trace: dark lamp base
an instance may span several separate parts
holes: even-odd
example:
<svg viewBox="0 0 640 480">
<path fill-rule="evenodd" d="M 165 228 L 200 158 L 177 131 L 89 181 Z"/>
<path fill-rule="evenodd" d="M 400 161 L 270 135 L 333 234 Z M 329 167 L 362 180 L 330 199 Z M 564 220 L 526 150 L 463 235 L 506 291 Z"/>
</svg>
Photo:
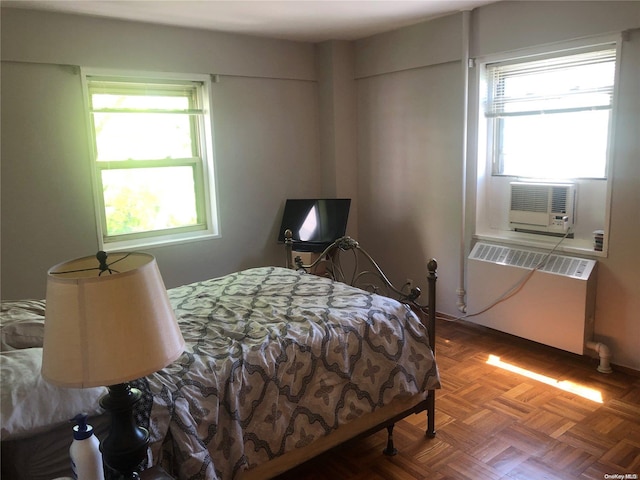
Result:
<svg viewBox="0 0 640 480">
<path fill-rule="evenodd" d="M 149 432 L 136 424 L 133 412 L 133 407 L 140 399 L 142 394 L 138 389 L 130 388 L 128 383 L 109 386 L 109 393 L 100 400 L 100 405 L 111 415 L 111 425 L 107 436 L 101 443 L 100 448 L 103 454 L 103 459 L 107 466 L 121 474 L 126 479 L 134 479 L 139 478 L 138 469 L 147 456 L 147 450 L 149 443 Z"/>
</svg>

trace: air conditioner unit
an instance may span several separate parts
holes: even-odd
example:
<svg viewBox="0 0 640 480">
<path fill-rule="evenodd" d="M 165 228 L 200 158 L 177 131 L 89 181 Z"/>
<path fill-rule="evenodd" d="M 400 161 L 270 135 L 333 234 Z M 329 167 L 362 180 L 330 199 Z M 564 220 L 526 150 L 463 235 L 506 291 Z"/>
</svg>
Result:
<svg viewBox="0 0 640 480">
<path fill-rule="evenodd" d="M 509 225 L 513 230 L 532 233 L 540 233 L 550 235 L 565 235 L 574 222 L 575 197 L 576 193 L 575 185 L 570 183 L 544 183 L 522 182 L 510 182 L 511 194 L 509 216 Z"/>
</svg>

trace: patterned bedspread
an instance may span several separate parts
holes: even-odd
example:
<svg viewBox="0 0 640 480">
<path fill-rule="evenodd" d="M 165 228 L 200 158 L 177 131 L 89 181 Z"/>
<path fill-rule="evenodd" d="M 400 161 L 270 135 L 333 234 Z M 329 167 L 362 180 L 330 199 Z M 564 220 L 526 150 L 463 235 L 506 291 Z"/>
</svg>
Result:
<svg viewBox="0 0 640 480">
<path fill-rule="evenodd" d="M 165 465 L 182 479 L 233 479 L 240 471 L 305 445 L 358 417 L 391 402 L 397 396 L 408 395 L 439 387 L 438 371 L 428 344 L 426 330 L 406 306 L 392 300 L 316 276 L 276 267 L 252 269 L 169 290 L 187 347 L 182 357 L 164 370 L 148 377 L 148 387 L 153 397 L 150 420 L 153 462 Z"/>
</svg>

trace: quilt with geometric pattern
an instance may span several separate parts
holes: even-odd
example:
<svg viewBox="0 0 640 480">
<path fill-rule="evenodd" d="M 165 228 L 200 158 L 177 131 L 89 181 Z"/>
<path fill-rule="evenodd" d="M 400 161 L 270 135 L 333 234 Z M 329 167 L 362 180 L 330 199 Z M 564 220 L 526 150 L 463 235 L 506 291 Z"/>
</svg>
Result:
<svg viewBox="0 0 640 480">
<path fill-rule="evenodd" d="M 161 464 L 180 479 L 234 479 L 241 471 L 308 444 L 357 418 L 392 402 L 396 398 L 440 387 L 439 374 L 424 326 L 408 307 L 394 300 L 321 277 L 278 267 L 252 269 L 168 290 L 186 343 L 186 351 L 175 363 L 145 379 L 152 400 L 149 422 L 152 462 Z"/>
</svg>

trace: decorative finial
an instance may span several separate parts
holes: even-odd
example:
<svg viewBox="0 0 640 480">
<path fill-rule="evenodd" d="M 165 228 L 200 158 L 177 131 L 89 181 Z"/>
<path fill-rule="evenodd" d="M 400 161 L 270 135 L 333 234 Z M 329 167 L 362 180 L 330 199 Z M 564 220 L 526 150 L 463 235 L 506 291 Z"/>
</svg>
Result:
<svg viewBox="0 0 640 480">
<path fill-rule="evenodd" d="M 99 262 L 99 267 L 100 271 L 99 276 L 106 271 L 108 271 L 111 275 L 112 271 L 107 263 L 108 254 L 104 251 L 98 251 L 96 255 L 96 257 Z"/>
</svg>

